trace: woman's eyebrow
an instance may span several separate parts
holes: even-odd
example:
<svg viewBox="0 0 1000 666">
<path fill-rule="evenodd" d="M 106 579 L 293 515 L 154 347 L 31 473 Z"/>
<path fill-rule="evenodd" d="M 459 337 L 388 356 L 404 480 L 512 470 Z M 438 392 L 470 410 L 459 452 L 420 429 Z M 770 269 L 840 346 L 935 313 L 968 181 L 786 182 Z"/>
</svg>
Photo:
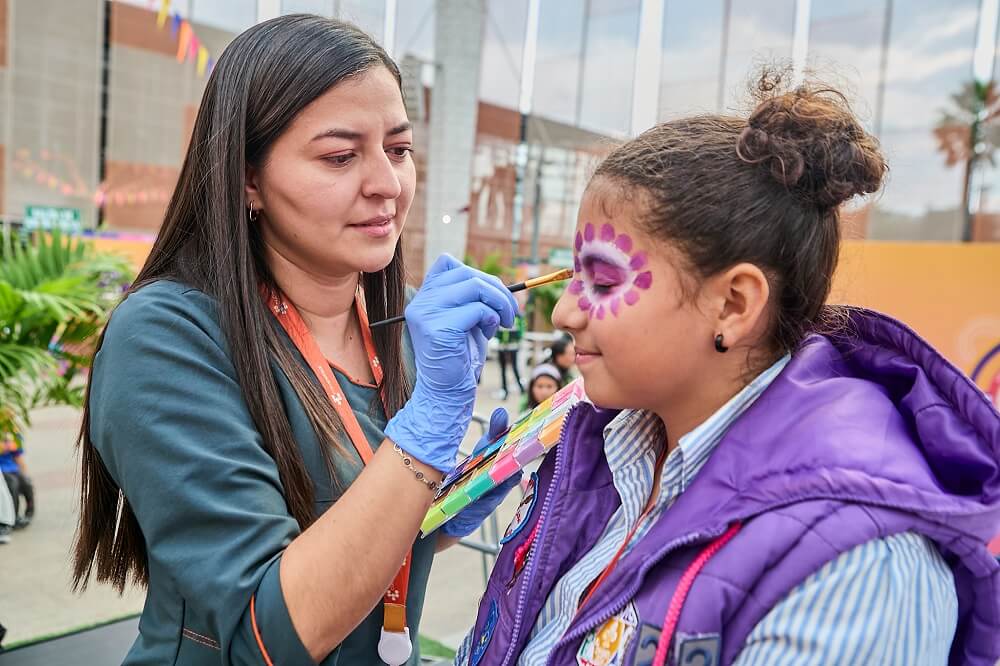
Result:
<svg viewBox="0 0 1000 666">
<path fill-rule="evenodd" d="M 320 140 L 326 138 L 337 138 L 356 141 L 365 137 L 364 133 L 346 129 L 338 128 L 331 128 L 313 137 L 312 141 Z M 394 136 L 403 133 L 412 129 L 412 124 L 409 122 L 404 122 L 388 130 L 387 136 Z"/>
</svg>

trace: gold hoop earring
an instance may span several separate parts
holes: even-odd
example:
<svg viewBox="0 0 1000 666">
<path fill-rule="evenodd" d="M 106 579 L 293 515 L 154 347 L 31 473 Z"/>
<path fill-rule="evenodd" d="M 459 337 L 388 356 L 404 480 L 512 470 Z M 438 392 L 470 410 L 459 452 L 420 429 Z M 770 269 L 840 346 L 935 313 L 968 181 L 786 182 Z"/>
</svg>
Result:
<svg viewBox="0 0 1000 666">
<path fill-rule="evenodd" d="M 252 199 L 249 203 L 249 215 L 248 217 L 250 222 L 252 223 L 256 222 L 259 217 L 259 213 L 260 213 L 259 209 L 255 211 Z"/>
</svg>

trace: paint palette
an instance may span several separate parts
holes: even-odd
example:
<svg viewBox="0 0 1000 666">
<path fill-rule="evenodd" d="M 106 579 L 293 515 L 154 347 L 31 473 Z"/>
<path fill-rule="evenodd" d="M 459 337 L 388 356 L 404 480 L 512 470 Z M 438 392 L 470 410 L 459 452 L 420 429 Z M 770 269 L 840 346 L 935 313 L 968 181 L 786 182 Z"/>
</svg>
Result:
<svg viewBox="0 0 1000 666">
<path fill-rule="evenodd" d="M 472 502 L 479 498 L 514 475 L 530 462 L 542 456 L 558 443 L 567 414 L 572 406 L 586 398 L 582 378 L 573 381 L 521 418 L 490 444 L 461 461 L 443 481 L 438 495 L 421 525 L 421 534 L 425 536 L 440 527 Z"/>
</svg>

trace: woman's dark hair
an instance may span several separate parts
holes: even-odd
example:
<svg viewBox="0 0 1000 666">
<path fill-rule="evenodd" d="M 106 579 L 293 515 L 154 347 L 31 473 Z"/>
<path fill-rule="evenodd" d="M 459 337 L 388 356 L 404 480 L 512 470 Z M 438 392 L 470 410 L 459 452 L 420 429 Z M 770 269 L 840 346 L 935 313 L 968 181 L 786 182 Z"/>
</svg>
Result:
<svg viewBox="0 0 1000 666">
<path fill-rule="evenodd" d="M 153 249 L 129 293 L 159 279 L 174 279 L 213 296 L 250 414 L 279 473 L 289 511 L 303 529 L 314 520 L 314 489 L 292 431 L 268 360 L 274 358 L 288 377 L 320 441 L 343 453 L 343 426 L 317 383 L 282 340 L 259 292 L 260 285 L 275 285 L 264 258 L 258 225 L 249 224 L 245 180 L 248 165 L 259 167 L 267 161 L 270 148 L 302 109 L 340 82 L 377 67 L 385 67 L 400 82 L 398 67 L 373 39 L 349 23 L 308 15 L 288 15 L 255 25 L 235 38 L 221 55 L 207 83 L 179 178 Z M 129 578 L 140 584 L 149 583 L 146 546 L 134 512 L 102 462 L 90 438 L 90 413 L 86 405 L 78 443 L 82 461 L 81 511 L 74 549 L 73 581 L 75 589 L 84 589 L 91 575 L 122 590 Z M 362 277 L 369 319 L 377 320 L 403 311 L 406 281 L 400 246 L 386 269 Z M 372 333 L 384 371 L 383 389 L 389 418 L 406 402 L 410 389 L 404 367 L 398 329 L 387 326 Z M 333 481 L 332 453 L 324 446 L 320 447 Z"/>
<path fill-rule="evenodd" d="M 595 171 L 595 179 L 606 179 L 622 187 L 622 195 L 642 202 L 645 213 L 640 222 L 653 237 L 662 238 L 678 248 L 694 273 L 704 279 L 743 261 L 759 266 L 768 277 L 773 305 L 770 342 L 776 351 L 793 351 L 806 334 L 820 324 L 838 259 L 841 234 L 838 207 L 856 195 L 877 192 L 888 169 L 876 139 L 864 130 L 841 92 L 829 87 L 806 83 L 789 90 L 782 87 L 788 71 L 766 70 L 757 78 L 753 93 L 756 106 L 748 118 L 702 115 L 660 124 L 614 150 Z"/>
</svg>

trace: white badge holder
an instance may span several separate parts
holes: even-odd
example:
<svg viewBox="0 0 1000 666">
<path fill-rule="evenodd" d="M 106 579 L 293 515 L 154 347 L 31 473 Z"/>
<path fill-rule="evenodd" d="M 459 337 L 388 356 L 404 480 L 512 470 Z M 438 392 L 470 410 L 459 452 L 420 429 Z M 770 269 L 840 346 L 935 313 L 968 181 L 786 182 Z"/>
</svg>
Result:
<svg viewBox="0 0 1000 666">
<path fill-rule="evenodd" d="M 404 632 L 388 632 L 383 626 L 378 646 L 378 652 L 379 656 L 384 662 L 390 666 L 400 666 L 406 663 L 412 653 L 412 644 L 410 639 L 408 627 L 404 628 Z"/>
</svg>

